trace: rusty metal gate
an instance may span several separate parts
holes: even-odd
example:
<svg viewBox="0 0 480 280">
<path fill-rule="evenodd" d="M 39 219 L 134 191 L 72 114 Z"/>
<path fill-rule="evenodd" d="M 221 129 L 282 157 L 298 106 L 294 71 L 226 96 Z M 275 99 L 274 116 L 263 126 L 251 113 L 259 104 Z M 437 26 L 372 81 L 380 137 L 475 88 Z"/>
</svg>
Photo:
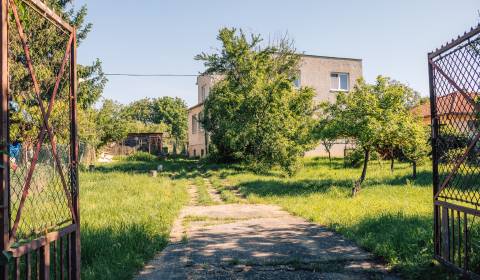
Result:
<svg viewBox="0 0 480 280">
<path fill-rule="evenodd" d="M 471 277 L 477 278 L 480 273 L 480 213 L 479 209 L 480 203 L 480 53 L 480 25 L 428 55 L 430 83 L 430 91 L 432 118 L 432 135 L 434 202 L 434 248 L 435 258 L 441 262 Z"/>
<path fill-rule="evenodd" d="M 2 230 L 0 264 L 0 279 L 80 279 L 80 245 L 78 191 L 78 152 L 76 110 L 77 91 L 76 54 L 76 30 L 40 0 L 0 0 L 1 27 L 0 32 L 1 43 L 0 56 L 1 71 L 0 76 L 1 95 L 0 170 L 0 225 Z"/>
</svg>

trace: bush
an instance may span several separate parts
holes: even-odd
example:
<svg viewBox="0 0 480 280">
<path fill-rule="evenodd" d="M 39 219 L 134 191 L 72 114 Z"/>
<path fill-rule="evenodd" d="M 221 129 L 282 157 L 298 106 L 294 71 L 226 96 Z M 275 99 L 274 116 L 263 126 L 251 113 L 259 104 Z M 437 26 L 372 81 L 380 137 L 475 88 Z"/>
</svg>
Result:
<svg viewBox="0 0 480 280">
<path fill-rule="evenodd" d="M 364 159 L 364 150 L 360 148 L 355 148 L 357 149 L 350 150 L 346 155 L 344 159 L 345 166 L 348 167 L 352 167 L 356 168 L 360 167 L 363 163 Z M 376 160 L 380 157 L 377 151 L 371 151 L 370 154 L 370 160 Z"/>
<path fill-rule="evenodd" d="M 149 153 L 140 151 L 141 152 L 137 152 L 127 157 L 127 160 L 130 161 L 153 161 L 157 159 L 157 157 Z"/>
</svg>

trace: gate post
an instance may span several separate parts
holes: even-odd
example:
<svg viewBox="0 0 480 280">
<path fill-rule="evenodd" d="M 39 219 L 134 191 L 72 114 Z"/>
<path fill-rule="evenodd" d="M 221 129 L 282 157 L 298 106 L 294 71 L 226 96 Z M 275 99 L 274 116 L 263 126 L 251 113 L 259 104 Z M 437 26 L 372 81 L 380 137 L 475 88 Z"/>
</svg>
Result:
<svg viewBox="0 0 480 280">
<path fill-rule="evenodd" d="M 1 23 L 0 32 L 1 41 L 0 50 L 0 84 L 1 88 L 0 105 L 0 131 L 0 188 L 0 225 L 2 233 L 0 241 L 0 249 L 2 254 L 9 248 L 9 221 L 10 217 L 9 212 L 9 166 L 8 143 L 9 134 L 8 127 L 8 25 L 7 21 L 8 15 L 8 7 L 7 0 L 0 0 L 0 25 Z M 0 279 L 8 279 L 8 267 L 6 263 L 4 264 L 0 264 Z"/>
<path fill-rule="evenodd" d="M 433 66 L 431 65 L 430 54 L 428 56 L 429 87 L 430 94 L 431 126 L 431 140 L 432 152 L 433 166 L 432 164 L 433 198 L 437 194 L 439 185 L 438 170 L 437 139 L 439 131 L 439 125 L 437 115 L 436 101 L 434 79 Z M 439 206 L 434 204 L 434 254 L 439 256 L 441 244 L 439 243 L 440 237 L 440 211 Z"/>
<path fill-rule="evenodd" d="M 70 56 L 70 103 L 71 133 L 70 137 L 71 167 L 71 188 L 73 209 L 76 220 L 76 230 L 71 234 L 70 238 L 71 249 L 70 253 L 71 267 L 71 275 L 70 279 L 80 280 L 81 249 L 80 240 L 80 224 L 79 201 L 78 155 L 77 117 L 77 59 L 76 28 L 73 28 L 72 33 L 73 33 L 73 37 Z"/>
</svg>

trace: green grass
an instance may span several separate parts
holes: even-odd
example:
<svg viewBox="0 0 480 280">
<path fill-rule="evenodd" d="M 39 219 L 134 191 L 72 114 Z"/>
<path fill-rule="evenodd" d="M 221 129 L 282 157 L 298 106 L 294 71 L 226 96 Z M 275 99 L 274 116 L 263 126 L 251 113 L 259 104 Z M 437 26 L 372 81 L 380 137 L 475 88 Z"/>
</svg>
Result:
<svg viewBox="0 0 480 280">
<path fill-rule="evenodd" d="M 197 186 L 198 196 L 198 204 L 203 206 L 207 206 L 216 204 L 208 192 L 208 189 L 205 181 L 202 177 L 198 177 L 194 180 L 194 184 Z"/>
<path fill-rule="evenodd" d="M 130 279 L 157 252 L 166 246 L 172 223 L 181 208 L 189 199 L 186 191 L 187 179 L 172 180 L 167 177 L 151 178 L 146 173 L 151 169 L 156 169 L 158 162 L 121 162 L 113 164 L 102 165 L 98 167 L 96 172 L 90 173 L 85 172 L 81 174 L 81 192 L 82 260 L 82 279 Z M 169 175 L 168 167 L 172 167 L 178 172 L 183 163 L 167 163 L 167 170 L 164 174 Z"/>
<path fill-rule="evenodd" d="M 220 197 L 224 203 L 228 203 L 226 204 L 232 203 L 232 204 L 245 202 L 244 201 L 236 195 L 233 190 L 234 187 L 230 186 L 226 180 L 219 178 L 218 173 L 211 172 L 211 177 L 209 178 L 213 188 L 215 188 L 219 193 Z"/>
<path fill-rule="evenodd" d="M 236 186 L 241 194 L 251 203 L 263 203 L 279 205 L 293 214 L 335 230 L 385 260 L 396 270 L 404 273 L 407 278 L 418 279 L 434 279 L 438 277 L 453 277 L 432 262 L 433 248 L 432 240 L 433 214 L 431 166 L 419 166 L 417 181 L 411 180 L 411 168 L 409 164 L 397 163 L 394 172 L 390 172 L 388 163 L 372 162 L 368 169 L 367 178 L 360 193 L 355 197 L 351 198 L 351 189 L 355 180 L 359 177 L 361 170 L 353 168 L 343 168 L 343 161 L 337 159 L 330 168 L 327 159 L 305 159 L 305 168 L 293 177 L 289 178 L 282 176 L 280 172 L 273 171 L 268 175 L 260 175 L 247 172 L 235 172 L 226 168 L 216 171 L 213 176 L 227 180 L 232 185 Z"/>
<path fill-rule="evenodd" d="M 228 203 L 262 203 L 279 205 L 293 214 L 335 230 L 385 260 L 393 269 L 402 273 L 405 278 L 416 279 L 455 279 L 455 275 L 448 273 L 432 261 L 433 250 L 432 233 L 433 228 L 431 166 L 419 166 L 417 181 L 410 180 L 411 168 L 408 164 L 397 163 L 394 172 L 390 172 L 388 163 L 372 162 L 367 173 L 367 178 L 360 193 L 355 197 L 351 198 L 351 188 L 362 170 L 355 168 L 344 168 L 342 160 L 335 160 L 331 167 L 325 159 L 306 159 L 304 168 L 292 178 L 284 177 L 280 171 L 274 170 L 265 176 L 246 171 L 237 165 L 200 165 L 197 161 L 185 160 L 161 161 L 164 169 L 159 178 L 148 178 L 148 171 L 156 169 L 159 162 L 122 162 L 99 166 L 95 173 L 83 173 L 81 178 L 82 244 L 82 275 L 84 279 L 129 279 L 148 260 L 165 246 L 172 222 L 179 210 L 187 201 L 186 185 L 190 182 L 198 186 L 199 202 L 202 206 L 215 204 L 208 192 L 204 179 L 208 177 L 214 188 L 219 190 L 223 200 Z M 473 232 L 479 232 L 477 227 Z"/>
</svg>

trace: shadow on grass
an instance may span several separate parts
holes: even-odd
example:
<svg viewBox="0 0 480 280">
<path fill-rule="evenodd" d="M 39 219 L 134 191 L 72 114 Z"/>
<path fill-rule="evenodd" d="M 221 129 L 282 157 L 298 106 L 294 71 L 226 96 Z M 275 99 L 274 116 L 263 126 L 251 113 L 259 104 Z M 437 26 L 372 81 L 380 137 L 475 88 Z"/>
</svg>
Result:
<svg viewBox="0 0 480 280">
<path fill-rule="evenodd" d="M 300 196 L 315 193 L 326 193 L 333 187 L 345 190 L 345 194 L 350 194 L 350 191 L 353 185 L 354 180 L 350 179 L 343 179 L 339 178 L 335 179 L 327 178 L 329 179 L 311 179 L 290 181 L 266 179 L 264 180 L 260 179 L 244 182 L 237 185 L 238 188 L 244 196 L 248 196 L 250 194 L 254 194 L 261 197 L 276 196 Z M 417 186 L 424 187 L 432 187 L 432 172 L 423 171 L 418 173 L 418 176 L 416 180 L 412 180 L 408 175 L 396 177 L 391 179 L 378 179 L 374 178 L 366 180 L 362 186 L 364 188 L 371 187 L 378 185 L 405 186 L 408 180 L 409 181 Z"/>
<path fill-rule="evenodd" d="M 145 262 L 153 258 L 156 252 L 161 251 L 167 244 L 168 240 L 168 236 L 154 233 L 145 226 L 141 225 L 120 225 L 114 228 L 104 228 L 98 229 L 83 225 L 81 238 L 82 252 L 82 279 L 131 279 L 136 272 L 144 266 Z"/>
<path fill-rule="evenodd" d="M 398 271 L 407 279 L 457 279 L 458 276 L 432 261 L 433 255 L 433 241 L 432 237 L 433 221 L 432 217 L 428 216 L 409 216 L 400 214 L 386 214 L 376 217 L 371 217 L 365 218 L 353 226 L 331 225 L 332 228 L 376 255 L 381 257 L 394 266 L 394 270 Z"/>
<path fill-rule="evenodd" d="M 250 194 L 254 194 L 261 197 L 268 197 L 273 195 L 278 196 L 284 196 L 288 197 L 295 196 L 302 196 L 314 193 L 326 193 L 333 187 L 339 187 L 346 190 L 350 190 L 352 187 L 352 180 L 346 179 L 339 179 L 335 180 L 331 179 L 326 179 L 322 180 L 300 180 L 292 181 L 270 180 L 255 180 L 241 183 L 237 185 L 238 188 L 243 195 L 247 196 Z"/>
<path fill-rule="evenodd" d="M 246 171 L 242 166 L 233 164 L 217 164 L 205 163 L 197 160 L 181 159 L 176 159 L 174 160 L 137 161 L 122 161 L 97 165 L 94 172 L 108 173 L 113 172 L 119 172 L 139 174 L 144 174 L 148 173 L 152 170 L 157 170 L 158 166 L 162 165 L 163 170 L 159 173 L 165 176 L 169 176 L 175 179 L 191 179 L 200 176 L 213 176 L 214 173 L 221 178 L 225 178 L 228 176 L 239 174 Z"/>
</svg>

